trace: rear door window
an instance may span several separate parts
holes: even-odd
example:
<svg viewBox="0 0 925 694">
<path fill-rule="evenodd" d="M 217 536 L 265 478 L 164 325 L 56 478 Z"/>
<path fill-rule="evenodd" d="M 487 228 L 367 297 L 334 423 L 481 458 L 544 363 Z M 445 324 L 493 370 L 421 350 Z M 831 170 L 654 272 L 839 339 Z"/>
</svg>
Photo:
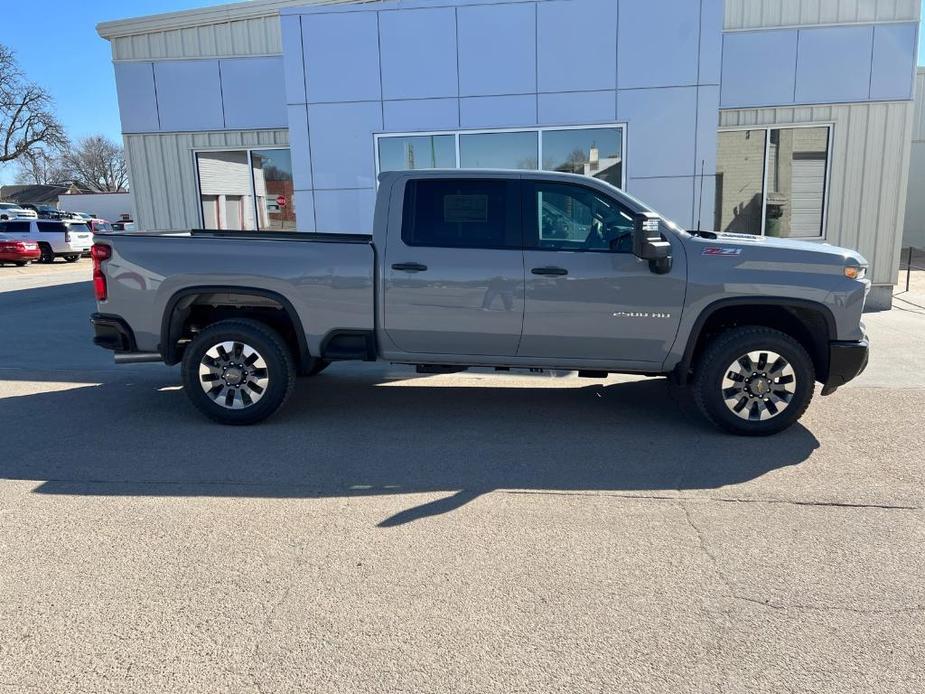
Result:
<svg viewBox="0 0 925 694">
<path fill-rule="evenodd" d="M 29 233 L 30 229 L 30 222 L 11 221 L 0 224 L 0 233 L 6 232 L 7 233 Z"/>
<path fill-rule="evenodd" d="M 422 179 L 409 181 L 406 186 L 403 211 L 402 240 L 409 246 L 511 249 L 520 249 L 522 244 L 516 183 L 498 179 Z"/>
<path fill-rule="evenodd" d="M 40 232 L 45 233 L 63 233 L 67 231 L 66 225 L 62 222 L 53 222 L 39 221 L 37 224 Z"/>
</svg>

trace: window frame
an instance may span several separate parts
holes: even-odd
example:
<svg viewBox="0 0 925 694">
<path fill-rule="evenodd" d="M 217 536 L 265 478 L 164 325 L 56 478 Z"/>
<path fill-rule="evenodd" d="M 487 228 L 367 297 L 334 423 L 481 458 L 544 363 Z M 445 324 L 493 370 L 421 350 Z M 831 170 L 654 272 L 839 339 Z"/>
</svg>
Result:
<svg viewBox="0 0 925 694">
<path fill-rule="evenodd" d="M 768 185 L 768 178 L 770 157 L 771 131 L 778 130 L 814 128 L 826 128 L 827 132 L 825 168 L 825 180 L 823 190 L 823 201 L 820 234 L 811 236 L 788 236 L 784 238 L 815 241 L 826 241 L 827 231 L 829 196 L 832 173 L 834 135 L 835 122 L 831 121 L 818 122 L 769 124 L 750 126 L 719 127 L 717 131 L 717 135 L 727 132 L 764 131 L 764 148 L 762 182 L 761 233 L 755 236 L 766 237 Z M 717 140 L 717 150 L 719 145 Z"/>
<path fill-rule="evenodd" d="M 257 199 L 253 171 L 253 160 L 252 153 L 256 151 L 277 150 L 289 150 L 291 159 L 291 146 L 274 145 L 270 146 L 256 146 L 248 147 L 220 146 L 195 148 L 191 150 L 195 180 L 196 199 L 200 228 L 205 228 L 202 200 L 198 154 L 204 154 L 220 152 L 243 152 L 247 155 L 248 179 L 256 229 L 253 233 L 265 233 L 270 230 L 260 230 L 259 225 L 259 210 L 257 206 Z M 298 226 L 298 213 L 296 213 L 296 223 Z M 295 232 L 283 232 L 287 233 L 297 233 Z"/>
<path fill-rule="evenodd" d="M 424 136 L 454 136 L 455 169 L 460 169 L 460 135 L 469 135 L 530 132 L 536 134 L 537 144 L 538 169 L 523 169 L 523 171 L 547 171 L 541 167 L 543 159 L 543 133 L 547 131 L 580 130 L 595 130 L 607 128 L 620 128 L 621 152 L 621 190 L 626 190 L 627 174 L 627 122 L 610 122 L 606 123 L 571 125 L 552 125 L 494 128 L 432 130 L 424 131 L 385 131 L 373 133 L 375 172 L 378 188 L 378 178 L 381 173 L 379 150 L 379 139 Z M 435 169 L 418 169 L 424 171 Z"/>
<path fill-rule="evenodd" d="M 598 198 L 606 197 L 603 193 L 582 183 L 525 178 L 521 180 L 520 191 L 522 206 L 521 214 L 523 247 L 524 251 L 534 251 L 560 253 L 593 253 L 619 255 L 632 254 L 632 250 L 624 251 L 611 249 L 573 248 L 553 248 L 529 245 L 533 243 L 539 243 L 539 220 L 536 215 L 535 208 L 537 187 L 544 185 L 574 187 Z M 626 205 L 614 198 L 609 199 L 618 210 L 632 219 L 635 215 Z M 530 229 L 528 233 L 528 224 Z"/>
</svg>

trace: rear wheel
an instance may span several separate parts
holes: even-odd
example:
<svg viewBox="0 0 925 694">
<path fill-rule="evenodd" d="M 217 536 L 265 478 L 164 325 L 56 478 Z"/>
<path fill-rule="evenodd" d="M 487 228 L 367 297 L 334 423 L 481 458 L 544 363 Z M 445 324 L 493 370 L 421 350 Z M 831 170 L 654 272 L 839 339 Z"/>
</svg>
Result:
<svg viewBox="0 0 925 694">
<path fill-rule="evenodd" d="M 50 245 L 47 243 L 40 243 L 39 245 L 41 253 L 39 260 L 40 263 L 48 264 L 53 263 L 55 256 Z"/>
<path fill-rule="evenodd" d="M 66 255 L 65 258 L 66 262 L 70 263 L 74 263 L 80 259 L 80 255 Z"/>
<path fill-rule="evenodd" d="M 30 261 L 19 261 L 15 262 L 15 265 L 19 267 L 23 267 L 28 265 L 32 262 Z"/>
<path fill-rule="evenodd" d="M 712 423 L 730 432 L 741 435 L 760 436 L 777 433 L 789 427 L 803 415 L 812 398 L 815 378 L 813 363 L 803 346 L 789 335 L 773 329 L 755 326 L 731 329 L 716 337 L 707 347 L 699 361 L 694 382 L 694 396 L 700 410 Z"/>
<path fill-rule="evenodd" d="M 184 389 L 195 407 L 208 417 L 223 424 L 248 425 L 264 420 L 280 408 L 292 392 L 295 378 L 295 365 L 289 349 L 276 331 L 257 321 L 243 320 L 226 320 L 212 325 L 200 333 L 185 350 L 182 368 Z"/>
</svg>

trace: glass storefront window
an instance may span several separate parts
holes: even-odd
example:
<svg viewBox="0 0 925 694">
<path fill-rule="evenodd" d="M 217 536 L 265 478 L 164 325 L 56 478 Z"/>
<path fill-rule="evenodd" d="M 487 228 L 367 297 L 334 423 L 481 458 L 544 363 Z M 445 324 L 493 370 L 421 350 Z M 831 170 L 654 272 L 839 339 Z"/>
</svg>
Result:
<svg viewBox="0 0 925 694">
<path fill-rule="evenodd" d="M 254 203 L 248 161 L 248 153 L 244 151 L 223 151 L 221 152 L 200 152 L 197 157 L 203 224 L 205 228 L 227 230 L 257 230 L 254 212 Z"/>
<path fill-rule="evenodd" d="M 537 169 L 538 159 L 538 146 L 537 131 L 522 131 L 518 132 L 463 133 L 459 134 L 460 168 Z"/>
<path fill-rule="evenodd" d="M 622 187 L 623 175 L 622 128 L 575 128 L 573 129 L 551 130 L 542 131 L 542 146 L 543 156 L 542 169 L 586 175 L 601 179 L 617 187 Z"/>
<path fill-rule="evenodd" d="M 376 134 L 375 149 L 379 171 L 390 171 L 435 168 L 511 169 L 559 171 L 591 176 L 605 181 L 617 187 L 624 187 L 624 128 L 618 125 L 606 126 L 557 127 L 510 130 L 455 131 L 423 134 Z"/>
<path fill-rule="evenodd" d="M 822 235 L 822 230 L 827 169 L 829 132 L 827 127 L 807 128 L 773 129 L 769 131 L 766 229 L 765 233 L 770 236 L 814 237 Z"/>
<path fill-rule="evenodd" d="M 251 160 L 255 195 L 258 217 L 258 229 L 273 231 L 296 231 L 296 214 L 293 197 L 294 192 L 290 151 L 283 149 L 251 151 Z"/>
<path fill-rule="evenodd" d="M 251 231 L 261 230 L 274 231 L 296 231 L 296 216 L 294 207 L 291 157 L 289 149 L 268 149 L 198 152 L 196 156 L 203 227 L 209 229 Z"/>
<path fill-rule="evenodd" d="M 762 129 L 720 132 L 718 136 L 718 146 L 716 187 L 715 226 L 717 231 L 758 235 L 762 234 L 762 211 L 765 143 L 766 131 Z"/>
<path fill-rule="evenodd" d="M 715 220 L 716 229 L 720 231 L 784 237 L 818 237 L 824 234 L 825 195 L 828 169 L 830 126 L 814 127 L 766 128 L 736 131 L 721 131 L 718 136 Z"/>
<path fill-rule="evenodd" d="M 394 171 L 439 168 L 456 168 L 455 139 L 453 135 L 427 135 L 423 136 L 391 137 L 380 138 L 378 142 L 378 150 L 380 171 Z"/>
</svg>

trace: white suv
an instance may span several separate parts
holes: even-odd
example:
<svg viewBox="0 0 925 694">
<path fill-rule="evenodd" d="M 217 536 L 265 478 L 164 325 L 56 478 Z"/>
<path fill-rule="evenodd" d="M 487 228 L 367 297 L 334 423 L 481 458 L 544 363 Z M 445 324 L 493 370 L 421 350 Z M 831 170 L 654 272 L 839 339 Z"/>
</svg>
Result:
<svg viewBox="0 0 925 694">
<path fill-rule="evenodd" d="M 38 243 L 42 254 L 39 262 L 50 263 L 57 257 L 62 257 L 68 262 L 75 262 L 83 255 L 88 254 L 93 244 L 93 235 L 86 223 L 67 220 L 29 220 L 21 219 L 0 222 L 0 232 L 13 239 L 34 241 Z"/>
<path fill-rule="evenodd" d="M 35 211 L 22 208 L 17 203 L 0 202 L 0 221 L 11 219 L 36 219 L 38 216 Z"/>
</svg>

